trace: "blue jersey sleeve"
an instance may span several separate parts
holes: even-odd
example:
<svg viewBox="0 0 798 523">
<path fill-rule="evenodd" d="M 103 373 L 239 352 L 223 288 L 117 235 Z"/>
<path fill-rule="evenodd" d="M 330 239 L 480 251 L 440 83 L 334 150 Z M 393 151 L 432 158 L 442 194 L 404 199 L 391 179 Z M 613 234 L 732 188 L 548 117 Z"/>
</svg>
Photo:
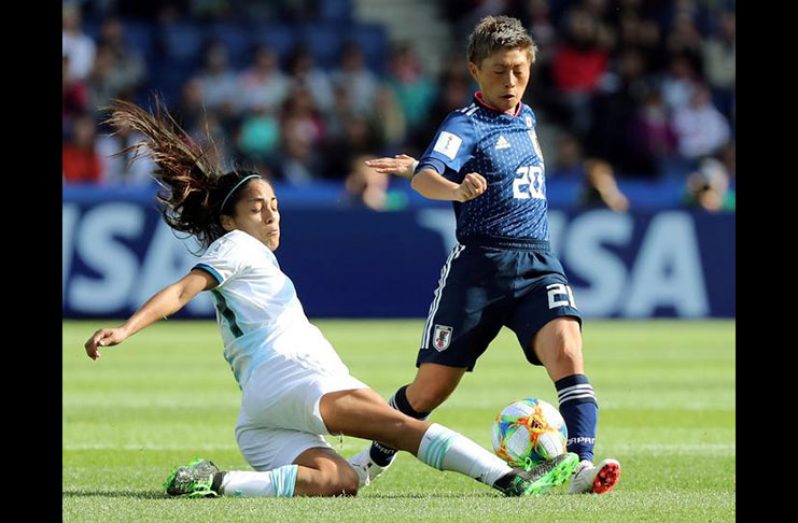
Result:
<svg viewBox="0 0 798 523">
<path fill-rule="evenodd" d="M 430 168 L 443 175 L 448 170 L 458 172 L 472 158 L 476 143 L 474 127 L 470 117 L 459 111 L 455 111 L 446 118 L 439 128 L 433 140 L 424 153 L 419 161 L 416 173 L 425 168 Z"/>
</svg>

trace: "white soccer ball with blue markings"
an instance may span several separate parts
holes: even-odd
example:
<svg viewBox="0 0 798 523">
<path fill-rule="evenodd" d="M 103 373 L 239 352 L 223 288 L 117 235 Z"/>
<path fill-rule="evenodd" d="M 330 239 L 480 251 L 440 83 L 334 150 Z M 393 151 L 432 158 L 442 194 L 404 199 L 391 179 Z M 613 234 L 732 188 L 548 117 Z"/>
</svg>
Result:
<svg viewBox="0 0 798 523">
<path fill-rule="evenodd" d="M 495 453 L 513 467 L 528 468 L 552 459 L 566 452 L 567 430 L 565 422 L 558 410 L 545 401 L 535 398 L 526 398 L 508 405 L 497 415 L 492 430 L 492 443 Z"/>
</svg>

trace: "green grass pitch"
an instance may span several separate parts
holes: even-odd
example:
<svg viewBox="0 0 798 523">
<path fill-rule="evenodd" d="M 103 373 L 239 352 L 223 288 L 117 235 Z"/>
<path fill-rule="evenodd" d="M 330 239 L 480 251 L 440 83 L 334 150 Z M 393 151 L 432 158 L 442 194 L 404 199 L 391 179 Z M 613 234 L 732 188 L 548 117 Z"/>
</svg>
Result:
<svg viewBox="0 0 798 523">
<path fill-rule="evenodd" d="M 381 478 L 354 498 L 169 499 L 160 484 L 173 467 L 199 456 L 209 458 L 225 469 L 249 469 L 237 448 L 233 431 L 240 398 L 238 387 L 221 354 L 221 342 L 214 322 L 161 322 L 115 348 L 105 348 L 99 362 L 87 358 L 81 344 L 97 327 L 117 325 L 118 321 L 66 321 L 63 326 L 63 517 L 65 521 L 387 521 L 731 521 L 735 519 L 735 330 L 734 321 L 587 321 L 584 330 L 584 351 L 588 373 L 600 403 L 596 456 L 618 458 L 622 465 L 622 480 L 612 493 L 602 496 L 569 496 L 564 486 L 536 498 L 504 498 L 490 488 L 452 472 L 441 473 L 403 453 Z M 543 369 L 527 365 L 511 331 L 504 331 L 432 419 L 464 434 L 489 449 L 492 418 L 506 404 L 529 394 L 557 405 L 555 390 Z M 399 386 L 411 381 L 423 321 L 364 321 L 330 320 L 316 322 L 354 374 L 387 398 Z M 345 456 L 353 455 L 367 443 L 359 439 L 335 437 L 329 442 Z"/>
</svg>

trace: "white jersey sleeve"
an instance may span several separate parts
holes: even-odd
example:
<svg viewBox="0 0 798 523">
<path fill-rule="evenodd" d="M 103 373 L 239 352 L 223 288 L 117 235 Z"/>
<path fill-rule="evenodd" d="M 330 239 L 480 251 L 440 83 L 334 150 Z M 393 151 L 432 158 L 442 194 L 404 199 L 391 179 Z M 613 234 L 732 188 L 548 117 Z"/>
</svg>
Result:
<svg viewBox="0 0 798 523">
<path fill-rule="evenodd" d="M 317 328 L 309 322 L 299 301 L 293 283 L 281 270 L 274 254 L 266 245 L 243 231 L 235 230 L 214 241 L 194 267 L 209 272 L 220 284 L 209 291 L 216 305 L 216 317 L 225 349 L 223 354 L 242 388 L 255 368 L 265 364 L 275 369 L 282 368 L 278 361 L 289 360 L 325 373 L 333 369 L 342 372 L 346 369 L 332 347 Z"/>
<path fill-rule="evenodd" d="M 241 255 L 243 250 L 239 242 L 234 241 L 232 237 L 225 236 L 215 241 L 201 257 L 192 269 L 201 269 L 209 273 L 216 279 L 219 286 L 221 286 L 241 272 L 245 266 L 244 259 Z"/>
</svg>

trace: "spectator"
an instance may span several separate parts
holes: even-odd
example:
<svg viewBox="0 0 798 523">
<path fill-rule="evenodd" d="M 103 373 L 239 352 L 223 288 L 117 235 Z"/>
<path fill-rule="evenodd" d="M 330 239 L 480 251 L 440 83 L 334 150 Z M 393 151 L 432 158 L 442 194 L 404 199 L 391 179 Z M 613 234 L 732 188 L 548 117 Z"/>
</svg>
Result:
<svg viewBox="0 0 798 523">
<path fill-rule="evenodd" d="M 280 157 L 279 172 L 281 177 L 287 182 L 294 185 L 305 185 L 310 183 L 321 175 L 321 147 L 326 140 L 324 122 L 315 107 L 311 96 L 307 88 L 291 94 L 284 104 L 281 126 L 282 149 Z"/>
<path fill-rule="evenodd" d="M 110 76 L 120 93 L 122 98 L 130 98 L 142 84 L 146 76 L 146 67 L 140 52 L 128 45 L 125 40 L 124 27 L 121 20 L 116 17 L 111 17 L 104 20 L 100 28 L 99 45 L 107 49 L 112 57 Z"/>
<path fill-rule="evenodd" d="M 684 158 L 696 160 L 702 157 L 712 155 L 729 142 L 730 136 L 730 127 L 724 116 L 712 105 L 709 91 L 706 86 L 700 85 L 694 89 L 689 105 L 678 110 L 673 116 L 673 125 L 676 133 L 678 144 L 678 151 Z"/>
<path fill-rule="evenodd" d="M 711 212 L 726 211 L 733 211 L 735 207 L 734 192 L 729 190 L 729 175 L 721 162 L 711 158 L 702 161 L 698 170 L 689 175 L 687 179 L 685 201 L 688 206 Z"/>
<path fill-rule="evenodd" d="M 652 176 L 656 175 L 655 166 L 647 160 L 646 156 L 633 148 L 635 116 L 646 90 L 644 81 L 645 65 L 644 59 L 640 51 L 634 48 L 628 48 L 620 51 L 617 63 L 617 72 L 618 84 L 616 89 L 597 96 L 594 102 L 595 113 L 592 120 L 593 125 L 587 145 L 588 155 L 605 159 L 625 175 Z"/>
<path fill-rule="evenodd" d="M 128 127 L 121 127 L 114 133 L 103 133 L 98 136 L 96 143 L 96 149 L 101 163 L 101 179 L 109 184 L 131 186 L 146 186 L 154 183 L 151 175 L 156 167 L 154 162 L 146 154 L 146 150 L 137 151 L 125 149 L 143 140 L 144 136 Z M 136 156 L 140 156 L 137 160 L 133 161 Z"/>
<path fill-rule="evenodd" d="M 526 5 L 527 15 L 529 19 L 529 31 L 533 37 L 538 48 L 538 52 L 535 65 L 536 68 L 544 67 L 550 67 L 551 61 L 554 54 L 557 37 L 557 32 L 551 20 L 551 10 L 548 0 L 527 0 Z"/>
<path fill-rule="evenodd" d="M 579 141 L 573 134 L 565 132 L 560 135 L 556 141 L 556 147 L 553 165 L 550 168 L 547 161 L 547 178 L 562 179 L 578 179 L 583 177 L 583 157 L 581 147 Z"/>
<path fill-rule="evenodd" d="M 346 90 L 353 110 L 365 115 L 369 115 L 373 112 L 378 89 L 380 83 L 375 74 L 366 68 L 363 52 L 360 46 L 354 42 L 348 42 L 343 47 L 340 60 L 340 67 L 331 74 L 332 81 L 335 86 Z"/>
<path fill-rule="evenodd" d="M 406 43 L 398 46 L 393 50 L 390 61 L 388 83 L 393 90 L 405 117 L 411 137 L 415 137 L 415 134 L 424 123 L 435 98 L 436 87 L 423 71 L 417 55 L 412 47 Z"/>
<path fill-rule="evenodd" d="M 703 43 L 703 54 L 707 81 L 712 89 L 713 101 L 718 108 L 728 119 L 732 119 L 733 115 L 732 107 L 736 73 L 736 42 L 735 38 L 736 24 L 736 14 L 732 11 L 723 11 L 720 17 L 719 30 Z"/>
<path fill-rule="evenodd" d="M 69 73 L 69 56 L 65 54 L 62 59 L 62 119 L 65 132 L 69 130 L 74 117 L 83 113 L 88 110 L 89 104 L 89 98 L 88 89 L 84 81 L 73 78 Z"/>
<path fill-rule="evenodd" d="M 590 106 L 593 95 L 599 87 L 599 82 L 607 69 L 609 57 L 607 50 L 601 46 L 599 38 L 599 24 L 586 10 L 574 9 L 568 15 L 564 41 L 558 46 L 554 56 L 553 75 L 555 86 L 559 92 L 559 98 L 566 115 L 568 127 L 580 137 L 585 137 L 592 125 Z"/>
<path fill-rule="evenodd" d="M 602 160 L 589 159 L 584 162 L 584 191 L 582 195 L 582 204 L 587 207 L 604 206 L 615 212 L 626 212 L 629 208 L 629 200 L 620 190 L 616 182 L 612 168 L 609 163 Z"/>
<path fill-rule="evenodd" d="M 308 48 L 302 46 L 297 49 L 292 57 L 289 65 L 289 69 L 291 85 L 291 90 L 295 91 L 299 89 L 307 89 L 311 95 L 315 105 L 318 110 L 326 114 L 331 110 L 333 102 L 333 95 L 330 81 L 326 73 L 315 66 L 313 56 Z"/>
<path fill-rule="evenodd" d="M 387 147 L 393 150 L 398 150 L 405 141 L 407 134 L 407 129 L 406 120 L 399 106 L 395 96 L 394 91 L 385 85 L 381 85 L 377 92 L 373 122 L 374 120 L 379 134 L 379 140 Z"/>
<path fill-rule="evenodd" d="M 208 110 L 214 111 L 227 118 L 235 114 L 238 109 L 239 92 L 237 92 L 236 77 L 229 67 L 226 45 L 219 41 L 212 41 L 207 48 L 205 54 L 205 66 L 196 76 L 200 86 L 204 103 Z"/>
<path fill-rule="evenodd" d="M 75 119 L 71 137 L 62 147 L 62 157 L 63 179 L 64 183 L 100 183 L 102 179 L 102 170 L 100 158 L 95 148 L 95 142 L 96 132 L 94 119 L 90 113 L 84 113 Z"/>
<path fill-rule="evenodd" d="M 174 113 L 176 119 L 179 124 L 191 134 L 191 130 L 198 128 L 205 117 L 205 107 L 202 95 L 202 87 L 200 81 L 196 78 L 192 78 L 184 83 L 181 90 L 181 95 Z"/>
<path fill-rule="evenodd" d="M 671 30 L 666 38 L 666 49 L 671 54 L 680 54 L 688 56 L 693 60 L 700 61 L 701 57 L 702 38 L 694 19 L 695 14 L 685 9 L 679 9 L 674 18 Z"/>
<path fill-rule="evenodd" d="M 352 169 L 353 159 L 375 150 L 379 150 L 382 145 L 379 140 L 379 136 L 370 121 L 363 116 L 354 113 L 345 120 L 343 136 L 337 140 L 330 142 L 326 155 L 326 177 L 340 180 Z"/>
<path fill-rule="evenodd" d="M 244 118 L 238 133 L 237 144 L 239 149 L 246 159 L 258 165 L 268 164 L 272 163 L 280 141 L 280 127 L 279 122 L 272 111 L 264 105 L 249 112 Z"/>
<path fill-rule="evenodd" d="M 62 51 L 64 55 L 69 57 L 69 66 L 68 73 L 70 80 L 80 81 L 87 78 L 92 69 L 95 55 L 95 42 L 81 30 L 81 15 L 78 5 L 72 2 L 64 2 L 62 9 Z"/>
<path fill-rule="evenodd" d="M 115 98 L 126 98 L 128 93 L 124 93 L 124 85 L 120 82 L 120 78 L 114 75 L 114 57 L 111 50 L 104 45 L 100 45 L 97 50 L 92 71 L 87 79 L 87 84 L 89 95 L 89 109 L 93 111 L 98 111 L 102 108 L 108 106 L 111 100 Z"/>
<path fill-rule="evenodd" d="M 279 110 L 289 93 L 290 82 L 287 76 L 279 69 L 277 57 L 273 50 L 266 46 L 260 45 L 255 49 L 253 64 L 238 77 L 237 94 L 239 101 L 239 108 L 244 111 L 252 110 L 256 107 L 264 108 L 275 112 Z"/>
<path fill-rule="evenodd" d="M 352 202 L 363 205 L 368 208 L 376 211 L 395 210 L 405 207 L 407 200 L 406 194 L 397 191 L 389 191 L 390 175 L 378 172 L 373 168 L 367 166 L 364 162 L 376 157 L 365 155 L 352 157 L 349 168 L 349 172 L 345 180 L 345 188 Z"/>
<path fill-rule="evenodd" d="M 428 123 L 469 104 L 472 81 L 461 61 L 462 45 L 450 45 L 434 81 L 425 74 L 412 46 L 400 45 L 390 57 L 386 82 L 366 66 L 364 51 L 354 39 L 343 45 L 338 68 L 330 73 L 313 66 L 313 57 L 304 47 L 297 48 L 284 75 L 277 54 L 267 47 L 255 48 L 251 65 L 240 74 L 227 66 L 227 50 L 221 41 L 211 41 L 207 48 L 205 67 L 137 48 L 133 43 L 147 42 L 146 23 L 185 25 L 195 37 L 215 26 L 190 17 L 197 11 L 240 27 L 243 35 L 250 35 L 249 21 L 294 12 L 289 6 L 311 6 L 313 0 L 259 1 L 250 17 L 228 8 L 241 2 L 153 2 L 66 2 L 63 8 L 64 73 L 62 83 L 62 120 L 65 139 L 72 136 L 73 119 L 117 97 L 133 99 L 146 81 L 172 104 L 179 123 L 194 137 L 206 136 L 209 128 L 223 149 L 234 145 L 234 161 L 253 161 L 258 169 L 298 173 L 293 179 L 341 178 L 350 171 L 351 158 L 362 153 L 355 138 L 365 128 L 378 154 L 389 155 L 404 151 L 419 156 L 431 133 Z M 732 3 L 683 0 L 468 0 L 441 4 L 453 21 L 463 22 L 488 12 L 517 13 L 536 38 L 538 49 L 532 89 L 524 101 L 535 107 L 541 139 L 554 140 L 567 131 L 559 146 L 563 161 L 552 161 L 547 174 L 554 179 L 583 173 L 584 155 L 608 161 L 617 176 L 638 175 L 677 177 L 680 185 L 708 154 L 720 159 L 734 177 L 735 15 Z M 99 178 L 118 183 L 133 183 L 139 176 L 105 165 Z M 709 106 L 692 106 L 691 99 L 704 75 L 713 99 Z M 310 94 L 313 109 L 297 116 L 290 101 L 301 93 Z M 81 14 L 101 22 L 96 42 L 81 29 Z M 301 29 L 274 38 L 281 52 L 301 36 Z M 135 16 L 143 38 L 124 38 L 130 15 Z M 100 134 L 96 147 L 104 151 L 115 144 Z M 275 158 L 286 147 L 293 151 L 284 163 Z M 348 27 L 341 27 L 340 37 L 345 38 Z M 708 133 L 699 127 L 708 121 Z M 147 78 L 147 70 L 160 72 Z M 289 128 L 293 138 L 283 136 Z"/>
<path fill-rule="evenodd" d="M 694 87 L 698 81 L 698 74 L 691 60 L 686 55 L 678 54 L 671 57 L 668 70 L 662 81 L 661 88 L 666 103 L 670 111 L 675 111 L 687 105 L 690 99 Z"/>
<path fill-rule="evenodd" d="M 660 174 L 660 166 L 662 162 L 671 158 L 676 152 L 677 140 L 675 132 L 671 123 L 670 115 L 664 101 L 661 90 L 656 84 L 648 84 L 642 106 L 638 107 L 634 118 L 631 136 L 630 147 L 637 152 L 643 162 L 651 166 Z"/>
</svg>

